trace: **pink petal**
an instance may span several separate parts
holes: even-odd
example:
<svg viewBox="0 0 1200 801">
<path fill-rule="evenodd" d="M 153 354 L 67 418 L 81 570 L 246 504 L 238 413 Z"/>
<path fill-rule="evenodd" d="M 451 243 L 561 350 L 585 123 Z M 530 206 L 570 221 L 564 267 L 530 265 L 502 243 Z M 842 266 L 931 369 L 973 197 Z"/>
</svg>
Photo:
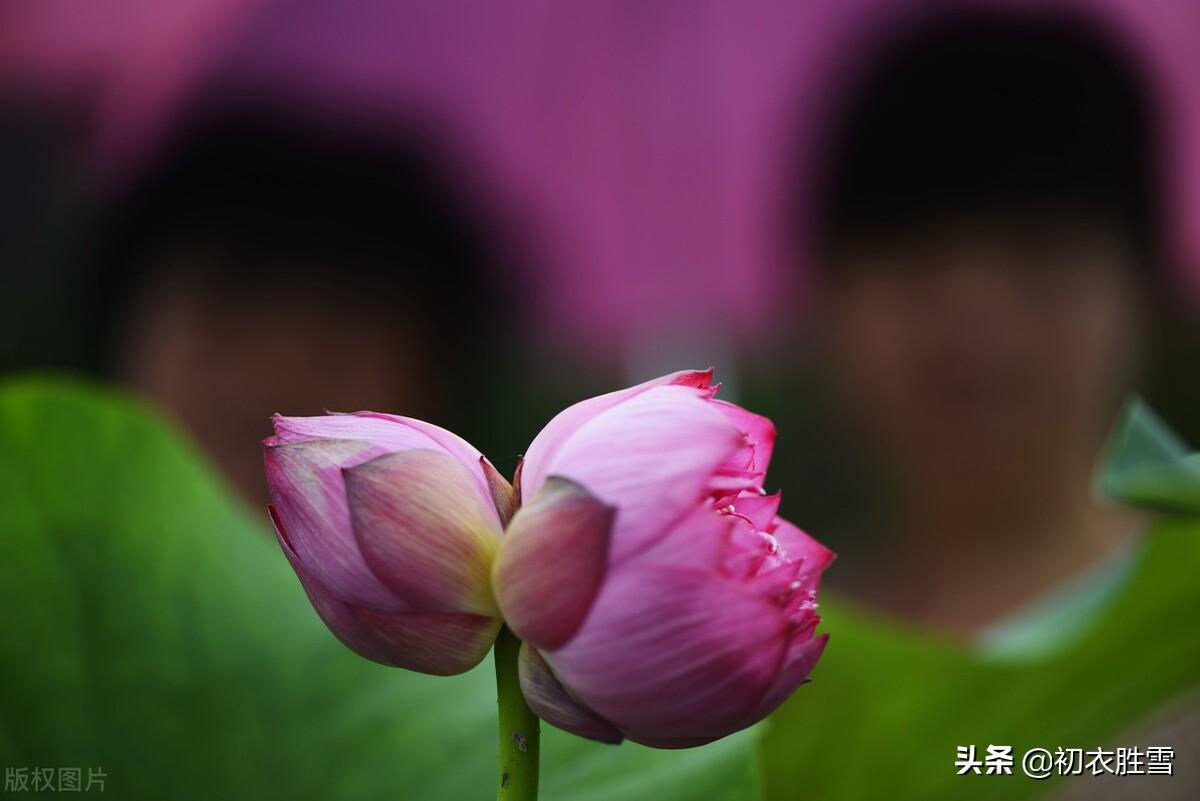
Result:
<svg viewBox="0 0 1200 801">
<path fill-rule="evenodd" d="M 365 658 L 386 665 L 437 675 L 452 675 L 464 672 L 478 664 L 488 652 L 501 624 L 496 618 L 466 614 L 390 612 L 342 603 L 313 577 L 288 543 L 288 538 L 272 508 L 272 518 L 282 550 L 295 571 L 306 594 L 322 621 L 343 644 Z"/>
<path fill-rule="evenodd" d="M 531 710 L 541 719 L 559 728 L 583 737 L 611 744 L 621 743 L 623 736 L 613 726 L 571 697 L 536 650 L 527 643 L 522 643 L 519 656 L 519 678 L 523 694 Z"/>
<path fill-rule="evenodd" d="M 276 514 L 287 532 L 287 537 L 299 558 L 318 582 L 339 599 L 384 609 L 400 608 L 404 606 L 367 566 L 352 532 L 341 468 L 356 465 L 380 455 L 383 449 L 366 441 L 327 439 L 264 446 L 264 459 L 267 479 Z"/>
<path fill-rule="evenodd" d="M 555 416 L 534 439 L 525 454 L 523 499 L 532 498 L 549 473 L 548 467 L 564 443 L 583 425 L 596 416 L 654 387 L 673 385 L 685 386 L 708 391 L 712 373 L 710 369 L 705 371 L 682 371 L 660 377 L 632 387 L 594 397 L 575 404 Z"/>
<path fill-rule="evenodd" d="M 502 533 L 497 512 L 490 496 L 479 488 L 464 465 L 443 451 L 412 450 L 384 455 L 344 472 L 352 528 L 366 563 L 389 589 L 414 609 L 426 612 L 463 612 L 492 617 L 496 611 L 490 587 L 491 564 Z"/>
<path fill-rule="evenodd" d="M 831 564 L 835 557 L 834 553 L 819 542 L 785 519 L 776 516 L 773 525 L 773 534 L 779 544 L 782 554 L 788 559 L 794 561 L 804 561 L 798 574 L 804 590 L 814 592 L 818 589 L 820 574 Z"/>
<path fill-rule="evenodd" d="M 738 469 L 727 465 L 720 465 L 708 483 L 709 494 L 716 499 L 715 505 L 720 506 L 727 505 L 735 501 L 737 497 L 749 493 L 760 494 L 764 491 L 762 485 L 764 474 L 758 471 Z"/>
<path fill-rule="evenodd" d="M 278 414 L 273 417 L 277 441 L 282 443 L 327 438 L 364 440 L 379 446 L 388 451 L 419 449 L 439 450 L 450 454 L 467 466 L 483 488 L 487 487 L 485 476 L 479 464 L 481 454 L 467 442 L 451 432 L 429 423 L 412 418 L 373 412 L 365 411 L 346 414 L 329 414 L 311 417 L 286 417 Z"/>
<path fill-rule="evenodd" d="M 481 453 L 467 441 L 450 431 L 430 423 L 413 418 L 376 412 L 358 412 L 354 416 L 364 419 L 376 419 L 390 422 L 407 427 L 420 433 L 432 440 L 442 449 L 468 468 L 469 472 L 482 482 L 482 486 L 488 487 L 480 463 Z"/>
<path fill-rule="evenodd" d="M 653 387 L 584 423 L 561 447 L 547 467 L 551 473 L 579 483 L 600 500 L 618 508 L 611 557 L 617 563 L 651 544 L 670 524 L 688 512 L 709 492 L 708 485 L 715 469 L 742 444 L 741 434 L 705 399 L 701 390 L 682 386 Z M 530 498 L 535 486 L 525 483 L 523 495 Z M 523 480 L 529 480 L 528 466 Z"/>
<path fill-rule="evenodd" d="M 765 496 L 757 495 L 744 495 L 736 497 L 731 503 L 736 513 L 745 518 L 759 531 L 773 532 L 775 521 L 781 501 L 781 493 L 778 492 L 772 495 Z"/>
<path fill-rule="evenodd" d="M 782 704 L 799 686 L 807 681 L 812 670 L 820 658 L 830 635 L 825 634 L 815 638 L 807 637 L 794 639 L 788 651 L 780 671 L 747 725 L 767 716 Z"/>
<path fill-rule="evenodd" d="M 746 435 L 749 460 L 748 465 L 739 465 L 766 474 L 773 451 L 776 438 L 776 427 L 770 419 L 753 413 L 731 403 L 720 400 L 712 400 L 713 404 L 721 410 L 735 427 Z"/>
<path fill-rule="evenodd" d="M 797 562 L 768 558 L 757 574 L 747 580 L 752 584 L 748 588 L 766 597 L 772 598 L 779 605 L 786 608 L 790 607 L 797 592 L 802 592 L 802 588 L 797 585 L 803 566 L 803 562 Z"/>
<path fill-rule="evenodd" d="M 498 618 L 464 613 L 387 613 L 367 608 L 351 606 L 350 610 L 376 641 L 386 648 L 391 664 L 414 671 L 441 676 L 461 674 L 476 666 L 488 653 L 502 624 Z"/>
<path fill-rule="evenodd" d="M 386 644 L 380 642 L 362 625 L 345 604 L 339 600 L 316 579 L 296 554 L 290 545 L 274 508 L 270 507 L 271 517 L 276 529 L 277 539 L 284 554 L 300 581 L 302 587 L 318 615 L 335 636 L 346 646 L 367 659 L 387 665 L 398 666 Z"/>
<path fill-rule="evenodd" d="M 621 730 L 631 740 L 663 747 L 680 747 L 718 738 L 743 727 L 773 681 L 785 652 L 785 621 L 774 605 L 709 572 L 641 564 L 635 560 L 610 575 L 582 629 L 564 649 L 542 654 L 560 678 L 586 706 Z"/>
<path fill-rule="evenodd" d="M 393 451 L 416 449 L 444 450 L 435 440 L 416 428 L 394 419 L 368 412 L 348 414 L 330 414 L 307 417 L 291 417 L 275 414 L 272 419 L 278 441 L 282 443 L 308 441 L 318 439 L 351 439 L 371 442 Z"/>
<path fill-rule="evenodd" d="M 521 639 L 541 648 L 552 649 L 560 647 L 574 635 L 590 609 L 605 573 L 614 509 L 601 503 L 580 486 L 564 479 L 551 477 L 533 501 L 521 508 L 510 524 L 495 564 L 492 583 L 498 604 L 508 625 Z"/>
<path fill-rule="evenodd" d="M 678 567 L 689 567 L 716 572 L 720 570 L 723 557 L 726 552 L 731 529 L 736 522 L 733 518 L 712 508 L 707 502 L 702 502 L 694 510 L 677 521 L 660 534 L 646 550 L 637 555 L 637 563 L 641 565 L 653 564 Z"/>
<path fill-rule="evenodd" d="M 746 519 L 736 515 L 730 515 L 738 523 L 731 532 L 729 539 L 729 546 L 724 561 L 725 572 L 734 579 L 745 580 L 765 569 L 770 570 L 778 561 L 778 542 L 771 534 L 755 529 Z"/>
<path fill-rule="evenodd" d="M 484 473 L 487 484 L 501 522 L 501 526 L 507 526 L 519 506 L 519 498 L 514 488 L 496 469 L 485 457 L 480 456 L 479 461 Z"/>
<path fill-rule="evenodd" d="M 524 464 L 524 458 L 520 457 L 514 472 L 513 480 L 512 484 L 516 499 L 516 506 L 519 507 L 522 497 L 522 476 Z"/>
</svg>

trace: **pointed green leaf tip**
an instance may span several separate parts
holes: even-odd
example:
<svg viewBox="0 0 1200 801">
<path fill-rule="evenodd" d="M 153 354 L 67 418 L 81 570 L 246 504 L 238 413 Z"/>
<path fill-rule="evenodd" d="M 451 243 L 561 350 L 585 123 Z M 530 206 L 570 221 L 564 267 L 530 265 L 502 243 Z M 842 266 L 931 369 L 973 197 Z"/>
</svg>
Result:
<svg viewBox="0 0 1200 801">
<path fill-rule="evenodd" d="M 1190 453 L 1186 445 L 1142 399 L 1136 397 L 1125 408 L 1104 453 L 1097 479 L 1097 492 L 1102 497 L 1122 504 L 1172 516 L 1200 517 L 1200 453 Z"/>
</svg>

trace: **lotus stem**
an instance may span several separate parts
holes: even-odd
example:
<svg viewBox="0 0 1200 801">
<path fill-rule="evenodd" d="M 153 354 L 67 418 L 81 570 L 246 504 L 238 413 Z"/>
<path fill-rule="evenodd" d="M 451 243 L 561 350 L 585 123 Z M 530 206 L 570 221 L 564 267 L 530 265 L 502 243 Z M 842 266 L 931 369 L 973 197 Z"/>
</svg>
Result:
<svg viewBox="0 0 1200 801">
<path fill-rule="evenodd" d="M 518 663 L 521 641 L 505 626 L 501 630 L 494 647 L 499 725 L 499 770 L 497 801 L 537 801 L 539 772 L 540 722 L 528 706 L 521 690 L 518 673 Z"/>
</svg>

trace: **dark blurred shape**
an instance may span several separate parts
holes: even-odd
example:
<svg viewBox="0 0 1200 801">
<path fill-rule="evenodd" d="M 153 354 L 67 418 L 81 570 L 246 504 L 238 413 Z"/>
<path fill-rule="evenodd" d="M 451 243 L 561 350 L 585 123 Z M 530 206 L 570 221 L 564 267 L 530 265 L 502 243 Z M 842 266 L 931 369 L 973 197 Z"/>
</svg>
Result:
<svg viewBox="0 0 1200 801">
<path fill-rule="evenodd" d="M 1139 379 L 1162 259 L 1159 120 L 1140 65 L 1108 31 L 1086 16 L 1036 10 L 955 9 L 919 15 L 887 31 L 850 78 L 831 127 L 816 211 L 816 260 L 820 266 L 825 343 L 841 416 L 882 481 L 878 552 L 844 570 L 857 593 L 882 607 L 937 627 L 972 634 L 1130 543 L 1132 521 L 1097 505 L 1090 494 L 1092 465 L 1121 403 Z"/>
<path fill-rule="evenodd" d="M 1024 224 L 1044 216 L 1069 214 L 1112 227 L 1139 251 L 1138 267 L 1157 268 L 1162 248 L 1161 123 L 1141 64 L 1118 37 L 1091 17 L 1056 11 L 1034 16 L 959 10 L 929 18 L 918 14 L 889 36 L 861 66 L 828 139 L 828 158 L 818 201 L 817 247 L 828 254 L 819 264 L 833 265 L 840 247 L 850 246 L 862 236 L 880 238 L 967 217 L 1012 218 Z"/>
<path fill-rule="evenodd" d="M 81 332 L 73 325 L 46 325 L 51 314 L 59 320 L 77 320 L 87 304 L 73 288 L 79 277 L 66 263 L 75 263 L 80 244 L 75 234 L 81 226 L 79 202 L 66 188 L 64 178 L 69 166 L 62 156 L 69 138 L 62 122 L 28 99 L 0 98 L 0 249 L 0 371 L 68 362 L 79 353 Z"/>
<path fill-rule="evenodd" d="M 102 298 L 95 357 L 100 366 L 172 410 L 238 486 L 253 497 L 262 496 L 261 458 L 255 444 L 270 432 L 267 417 L 273 410 L 295 415 L 374 408 L 453 423 L 484 371 L 494 309 L 502 303 L 489 236 L 480 216 L 455 193 L 455 179 L 437 139 L 422 131 L 399 137 L 357 138 L 299 123 L 278 110 L 257 109 L 249 113 L 228 112 L 187 122 L 122 206 L 99 278 Z"/>
<path fill-rule="evenodd" d="M 815 702 L 797 697 L 778 712 L 762 742 L 766 797 L 858 798 L 883 796 L 901 786 L 904 798 L 972 798 L 958 777 L 940 767 L 960 743 L 1011 743 L 1017 754 L 1044 741 L 1126 744 L 1138 723 L 1170 709 L 1173 726 L 1142 728 L 1178 748 L 1200 728 L 1192 700 L 1200 675 L 1194 638 L 1177 636 L 1196 603 L 1194 530 L 1159 526 L 1093 495 L 1093 469 L 1122 402 L 1141 384 L 1164 303 L 1159 277 L 1169 272 L 1161 229 L 1160 116 L 1139 60 L 1089 16 L 1026 5 L 962 5 L 887 27 L 849 76 L 830 128 L 815 212 L 822 369 L 815 374 L 858 458 L 849 497 L 873 513 L 854 536 L 835 539 L 841 555 L 821 607 L 833 639 L 815 679 L 828 684 Z M 1194 797 L 1197 784 L 1180 774 L 1175 784 L 1138 785 L 1141 798 Z M 995 797 L 1056 797 L 1056 788 L 996 784 Z M 862 772 L 857 754 L 870 752 L 875 770 Z M 1107 797 L 1094 783 L 1082 788 L 1080 797 Z"/>
</svg>

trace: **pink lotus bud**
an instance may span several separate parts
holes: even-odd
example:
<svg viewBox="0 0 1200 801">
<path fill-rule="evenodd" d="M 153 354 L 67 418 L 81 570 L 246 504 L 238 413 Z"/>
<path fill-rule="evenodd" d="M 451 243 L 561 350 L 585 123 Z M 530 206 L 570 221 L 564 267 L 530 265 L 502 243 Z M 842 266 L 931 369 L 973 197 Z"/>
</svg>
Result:
<svg viewBox="0 0 1200 801">
<path fill-rule="evenodd" d="M 531 444 L 524 461 L 520 492 L 525 504 L 512 519 L 493 569 L 493 585 L 505 621 L 524 642 L 520 665 L 522 688 L 532 709 L 548 722 L 581 735 L 609 742 L 627 738 L 656 747 L 689 747 L 717 739 L 761 720 L 805 681 L 823 649 L 828 635 L 815 636 L 818 580 L 834 554 L 778 515 L 780 495 L 764 496 L 762 486 L 776 432 L 771 421 L 714 398 L 710 372 L 679 373 L 575 405 L 555 417 Z"/>
<path fill-rule="evenodd" d="M 471 445 L 449 432 L 418 420 L 372 413 L 302 418 L 274 417 L 275 436 L 263 441 L 266 473 L 273 502 L 271 513 L 281 546 L 318 614 L 344 644 L 370 660 L 427 673 L 446 675 L 467 671 L 485 657 L 501 625 L 490 582 L 490 570 L 504 528 L 497 503 L 511 504 L 511 488 Z"/>
</svg>

